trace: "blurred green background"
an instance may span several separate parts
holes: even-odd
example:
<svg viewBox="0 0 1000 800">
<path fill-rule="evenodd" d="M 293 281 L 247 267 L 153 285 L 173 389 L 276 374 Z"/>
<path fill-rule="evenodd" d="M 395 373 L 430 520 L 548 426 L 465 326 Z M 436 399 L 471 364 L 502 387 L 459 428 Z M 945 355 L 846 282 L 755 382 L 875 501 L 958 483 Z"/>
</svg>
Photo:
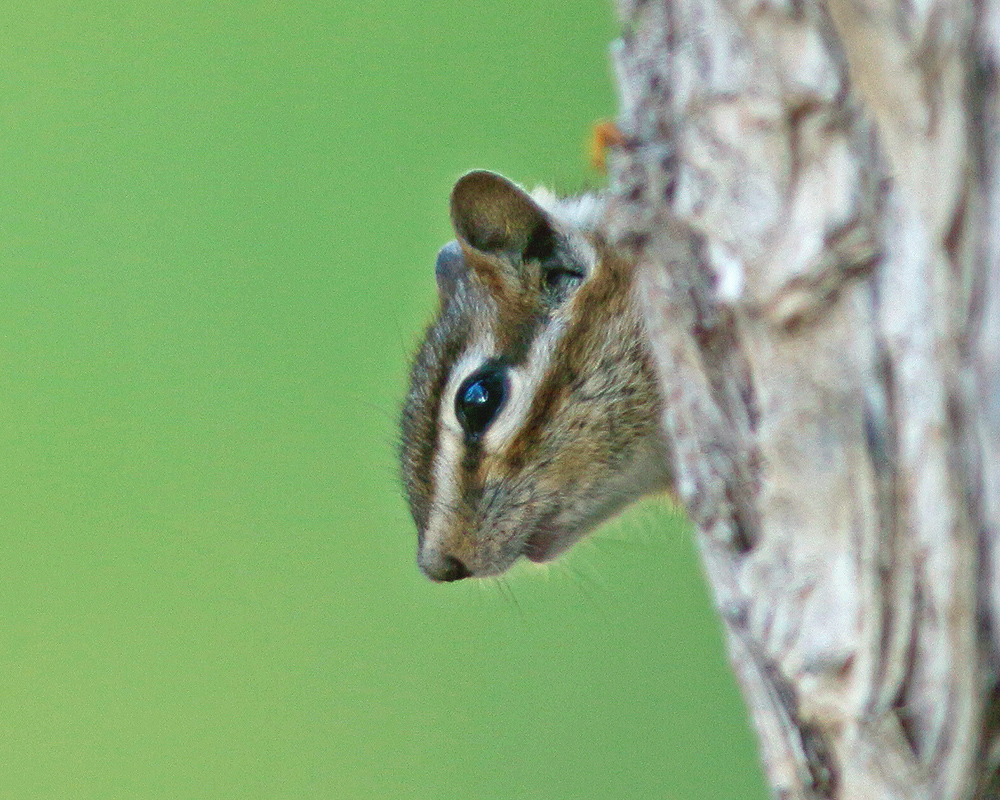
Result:
<svg viewBox="0 0 1000 800">
<path fill-rule="evenodd" d="M 756 754 L 685 525 L 661 502 L 642 505 L 550 567 L 522 566 L 500 581 L 437 586 L 421 578 L 414 564 L 415 535 L 397 487 L 394 420 L 405 385 L 406 361 L 434 304 L 433 257 L 449 234 L 445 202 L 451 182 L 467 168 L 484 167 L 570 192 L 600 180 L 586 166 L 583 144 L 591 123 L 616 111 L 605 51 L 617 29 L 605 2 L 189 2 L 23 2 L 4 3 L 0 65 L 0 798 L 703 798 L 764 796 Z"/>
</svg>

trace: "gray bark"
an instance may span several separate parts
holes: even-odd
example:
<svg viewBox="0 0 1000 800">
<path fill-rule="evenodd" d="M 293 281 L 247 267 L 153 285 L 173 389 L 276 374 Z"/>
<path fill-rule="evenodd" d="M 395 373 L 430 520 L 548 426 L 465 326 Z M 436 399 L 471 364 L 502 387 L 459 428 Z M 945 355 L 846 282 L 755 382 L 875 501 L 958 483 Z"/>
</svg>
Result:
<svg viewBox="0 0 1000 800">
<path fill-rule="evenodd" d="M 998 67 L 1000 60 L 1000 2 L 849 0 L 618 0 L 625 32 L 613 51 L 621 98 L 619 126 L 626 143 L 610 155 L 613 202 L 606 221 L 608 238 L 637 258 L 638 288 L 666 402 L 663 427 L 674 456 L 678 495 L 690 512 L 709 582 L 725 628 L 730 656 L 758 734 L 767 778 L 779 798 L 955 798 L 999 796 L 1000 736 L 1000 206 Z"/>
</svg>

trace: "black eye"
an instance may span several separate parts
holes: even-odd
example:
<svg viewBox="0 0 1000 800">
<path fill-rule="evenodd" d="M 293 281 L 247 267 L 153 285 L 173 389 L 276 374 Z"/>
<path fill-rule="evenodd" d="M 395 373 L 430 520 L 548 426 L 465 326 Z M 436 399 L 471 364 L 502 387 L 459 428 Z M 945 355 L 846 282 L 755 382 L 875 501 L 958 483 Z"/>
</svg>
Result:
<svg viewBox="0 0 1000 800">
<path fill-rule="evenodd" d="M 459 388 L 456 396 L 455 407 L 456 416 L 467 436 L 473 439 L 479 438 L 494 419 L 500 410 L 506 398 L 507 386 L 504 371 L 496 368 L 487 368 L 479 371 L 466 378 Z"/>
</svg>

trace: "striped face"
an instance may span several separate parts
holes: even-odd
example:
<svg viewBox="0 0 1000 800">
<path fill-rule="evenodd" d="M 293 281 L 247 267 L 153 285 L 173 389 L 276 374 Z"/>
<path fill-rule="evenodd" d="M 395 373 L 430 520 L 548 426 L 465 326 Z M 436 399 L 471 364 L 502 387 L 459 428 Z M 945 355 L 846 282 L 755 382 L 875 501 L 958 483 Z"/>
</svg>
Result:
<svg viewBox="0 0 1000 800">
<path fill-rule="evenodd" d="M 659 404 L 641 329 L 630 300 L 630 266 L 605 252 L 599 242 L 562 217 L 558 205 L 551 215 L 511 182 L 491 173 L 473 172 L 460 179 L 452 194 L 452 218 L 458 240 L 444 247 L 438 256 L 437 273 L 441 309 L 416 357 L 402 417 L 401 468 L 409 502 L 419 533 L 418 564 L 429 578 L 443 580 L 499 574 L 522 555 L 539 562 L 554 557 L 591 528 L 640 494 L 666 486 L 668 478 L 657 424 Z"/>
</svg>

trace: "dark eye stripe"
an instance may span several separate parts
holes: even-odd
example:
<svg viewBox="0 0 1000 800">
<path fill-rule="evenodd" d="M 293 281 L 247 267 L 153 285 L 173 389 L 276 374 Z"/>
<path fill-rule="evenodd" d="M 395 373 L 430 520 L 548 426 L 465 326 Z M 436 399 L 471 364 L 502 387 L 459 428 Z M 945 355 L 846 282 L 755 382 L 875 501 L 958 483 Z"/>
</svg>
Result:
<svg viewBox="0 0 1000 800">
<path fill-rule="evenodd" d="M 480 438 L 499 413 L 505 402 L 508 391 L 506 373 L 505 369 L 496 367 L 485 367 L 467 377 L 459 387 L 455 401 L 455 413 L 467 437 L 472 440 Z"/>
</svg>

